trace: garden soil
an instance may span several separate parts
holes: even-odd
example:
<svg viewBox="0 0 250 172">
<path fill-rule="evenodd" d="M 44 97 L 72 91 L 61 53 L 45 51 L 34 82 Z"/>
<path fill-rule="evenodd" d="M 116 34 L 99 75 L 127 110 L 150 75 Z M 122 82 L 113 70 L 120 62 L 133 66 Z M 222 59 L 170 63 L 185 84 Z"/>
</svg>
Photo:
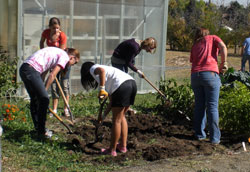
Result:
<svg viewBox="0 0 250 172">
<path fill-rule="evenodd" d="M 237 171 L 237 169 L 240 171 L 250 171 L 249 153 L 243 149 L 242 142 L 245 142 L 246 149 L 250 149 L 247 136 L 234 136 L 222 131 L 222 136 L 221 143 L 218 145 L 211 144 L 207 138 L 207 140 L 199 141 L 194 138 L 194 133 L 192 129 L 192 123 L 183 116 L 181 115 L 169 118 L 147 114 L 132 114 L 126 116 L 129 128 L 128 131 L 128 153 L 118 153 L 118 157 L 104 156 L 100 159 L 101 154 L 100 149 L 109 147 L 112 122 L 110 118 L 106 119 L 102 126 L 98 130 L 100 135 L 103 135 L 101 142 L 95 142 L 95 125 L 96 119 L 89 117 L 78 120 L 81 125 L 75 126 L 74 130 L 74 134 L 68 135 L 68 140 L 74 145 L 76 149 L 82 151 L 82 159 L 97 165 L 101 164 L 106 165 L 114 164 L 125 168 L 121 171 L 164 171 L 168 169 L 171 171 L 197 171 L 201 170 L 220 171 L 227 169 L 227 171 Z M 128 162 L 143 162 L 143 165 L 129 168 L 125 166 Z M 241 167 L 237 166 L 242 163 Z M 228 164 L 228 168 L 224 167 Z M 128 166 L 134 165 L 132 163 Z"/>
<path fill-rule="evenodd" d="M 222 133 L 221 143 L 218 145 L 213 145 L 208 140 L 199 141 L 194 138 L 194 133 L 192 129 L 192 122 L 187 120 L 184 116 L 178 115 L 170 117 L 169 113 L 164 116 L 156 116 L 149 114 L 126 115 L 128 123 L 128 152 L 124 154 L 119 152 L 117 157 L 105 156 L 101 156 L 100 148 L 109 148 L 111 128 L 111 119 L 107 118 L 99 130 L 99 134 L 103 134 L 103 140 L 100 142 L 95 142 L 95 124 L 96 119 L 89 117 L 78 119 L 78 125 L 74 127 L 75 134 L 68 135 L 68 141 L 74 145 L 75 150 L 69 150 L 69 154 L 75 151 L 82 151 L 82 160 L 98 165 L 102 164 L 107 165 L 113 164 L 123 168 L 117 171 L 122 172 L 145 172 L 143 171 L 158 172 L 168 171 L 175 172 L 246 172 L 250 172 L 250 145 L 248 141 L 248 136 L 233 135 L 224 131 Z M 166 56 L 166 66 L 173 67 L 178 67 L 182 68 L 190 65 L 188 52 L 167 51 Z M 239 68 L 240 62 L 237 58 L 228 56 L 228 60 L 231 67 Z M 243 148 L 242 142 L 244 142 L 246 147 L 246 152 Z M 189 73 L 191 69 L 187 69 L 187 71 L 182 73 Z M 167 76 L 172 76 L 170 72 Z"/>
</svg>

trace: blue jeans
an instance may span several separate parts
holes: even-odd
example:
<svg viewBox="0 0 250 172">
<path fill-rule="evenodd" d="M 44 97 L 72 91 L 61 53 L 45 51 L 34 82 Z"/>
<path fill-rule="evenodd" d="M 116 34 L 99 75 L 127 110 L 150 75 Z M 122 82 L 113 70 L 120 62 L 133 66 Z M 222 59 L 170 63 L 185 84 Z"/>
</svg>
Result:
<svg viewBox="0 0 250 172">
<path fill-rule="evenodd" d="M 206 126 L 208 120 L 208 124 L 210 136 L 210 142 L 215 143 L 219 143 L 221 135 L 219 127 L 219 115 L 218 110 L 219 94 L 220 90 L 221 82 L 219 75 L 217 73 L 208 71 L 203 71 L 205 72 L 197 72 L 192 74 L 191 77 L 191 84 L 195 97 L 194 123 L 194 127 L 195 135 L 198 139 L 202 139 L 206 138 L 206 134 L 204 130 Z"/>
<path fill-rule="evenodd" d="M 49 99 L 47 91 L 46 91 L 44 83 L 39 72 L 38 72 L 28 64 L 24 63 L 20 68 L 20 74 L 21 78 L 30 97 L 30 110 L 35 129 L 36 129 L 39 134 L 44 134 L 45 132 L 45 126 L 47 110 L 49 105 Z"/>
<path fill-rule="evenodd" d="M 245 65 L 247 60 L 248 60 L 249 66 L 249 72 L 250 70 L 250 55 L 244 54 L 241 61 L 241 70 L 244 71 L 245 71 Z"/>
</svg>

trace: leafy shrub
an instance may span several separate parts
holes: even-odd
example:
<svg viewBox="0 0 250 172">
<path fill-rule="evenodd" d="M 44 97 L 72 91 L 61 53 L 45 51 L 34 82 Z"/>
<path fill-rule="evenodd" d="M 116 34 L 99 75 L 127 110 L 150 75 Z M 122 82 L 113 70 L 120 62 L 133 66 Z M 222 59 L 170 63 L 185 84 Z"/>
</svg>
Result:
<svg viewBox="0 0 250 172">
<path fill-rule="evenodd" d="M 219 104 L 220 122 L 220 126 L 222 129 L 230 131 L 231 133 L 238 134 L 244 134 L 249 133 L 250 129 L 250 98 L 249 100 L 250 94 L 248 87 L 239 81 L 235 81 L 221 88 Z"/>
<path fill-rule="evenodd" d="M 249 89 L 250 87 L 250 72 L 246 71 L 237 71 L 233 68 L 229 68 L 227 72 L 223 75 L 221 77 L 221 81 L 223 85 L 227 85 L 235 81 L 239 81 L 246 85 Z"/>
<path fill-rule="evenodd" d="M 0 74 L 1 72 L 0 79 L 0 95 L 1 95 L 7 91 L 9 89 L 17 89 L 19 85 L 16 81 L 16 76 L 17 66 L 18 58 L 10 58 L 7 52 L 3 50 L 1 46 L 0 47 Z"/>
<path fill-rule="evenodd" d="M 164 112 L 168 112 L 168 114 L 172 114 L 175 115 L 176 113 L 180 113 L 186 115 L 190 118 L 193 116 L 194 98 L 194 94 L 191 88 L 190 82 L 182 85 L 178 85 L 175 79 L 170 79 L 168 80 L 161 80 L 159 83 L 159 88 L 170 102 L 170 106 L 166 106 L 166 101 L 160 94 L 156 97 L 159 99 L 161 99 L 161 103 L 160 107 L 157 108 L 161 109 L 164 108 Z"/>
</svg>

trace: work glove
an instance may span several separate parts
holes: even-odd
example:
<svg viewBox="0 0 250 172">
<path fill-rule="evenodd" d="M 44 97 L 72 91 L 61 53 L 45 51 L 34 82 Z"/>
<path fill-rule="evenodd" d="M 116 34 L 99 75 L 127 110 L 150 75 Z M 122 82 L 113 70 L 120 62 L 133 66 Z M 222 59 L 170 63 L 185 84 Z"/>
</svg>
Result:
<svg viewBox="0 0 250 172">
<path fill-rule="evenodd" d="M 144 78 L 145 77 L 143 72 L 139 70 L 137 70 L 138 75 L 140 78 Z"/>
<path fill-rule="evenodd" d="M 108 92 L 105 91 L 105 86 L 100 86 L 98 97 L 100 99 L 106 99 L 108 96 Z"/>
<path fill-rule="evenodd" d="M 226 61 L 225 62 L 220 64 L 220 68 L 218 69 L 220 69 L 220 73 L 224 74 L 228 69 L 228 65 Z"/>
</svg>

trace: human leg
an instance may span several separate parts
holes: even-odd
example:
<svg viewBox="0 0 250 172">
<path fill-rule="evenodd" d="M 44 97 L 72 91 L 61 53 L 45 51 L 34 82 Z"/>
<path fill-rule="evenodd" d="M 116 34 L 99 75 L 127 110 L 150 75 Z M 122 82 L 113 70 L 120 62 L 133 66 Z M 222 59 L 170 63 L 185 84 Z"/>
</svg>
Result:
<svg viewBox="0 0 250 172">
<path fill-rule="evenodd" d="M 247 56 L 245 55 L 243 55 L 241 61 L 241 71 L 245 71 L 245 64 L 247 60 Z"/>
<path fill-rule="evenodd" d="M 126 139 L 127 137 L 127 124 L 124 120 L 125 116 L 125 107 L 112 107 L 112 115 L 113 113 L 112 122 L 112 128 L 111 137 L 110 150 L 112 151 L 116 151 L 116 147 L 121 135 L 121 131 L 123 136 L 122 141 L 123 143 L 127 141 Z M 123 127 L 122 125 L 123 122 Z"/>
<path fill-rule="evenodd" d="M 219 127 L 219 113 L 218 111 L 219 95 L 221 83 L 219 75 L 217 73 L 209 72 L 211 73 L 207 73 L 205 87 L 206 100 L 207 108 L 207 114 L 209 129 L 210 137 L 210 141 L 213 143 L 219 143 L 220 141 L 221 133 Z"/>
<path fill-rule="evenodd" d="M 121 123 L 121 144 L 120 142 L 121 147 L 125 147 L 126 149 L 127 143 L 128 130 L 128 126 L 127 121 L 125 115 L 123 115 Z M 128 111 L 129 107 L 125 107 L 124 112 L 124 114 Z"/>
<path fill-rule="evenodd" d="M 26 64 L 23 64 L 20 69 L 20 74 L 21 78 L 23 81 L 29 95 L 31 99 L 30 102 L 31 107 L 30 108 L 31 114 L 33 121 L 35 129 L 40 133 L 44 133 L 45 131 L 45 126 L 46 116 L 47 110 L 49 103 L 48 95 L 46 90 L 42 79 L 40 73 L 33 69 L 30 65 Z"/>
<path fill-rule="evenodd" d="M 59 93 L 59 89 L 57 85 L 56 81 L 53 81 L 52 85 L 51 86 L 52 101 L 53 110 L 56 114 L 57 113 L 57 109 L 59 101 L 59 96 L 60 98 Z M 53 117 L 53 115 L 54 114 L 50 113 L 50 117 Z M 59 77 L 57 74 L 57 79 L 59 79 Z"/>
<path fill-rule="evenodd" d="M 247 57 L 249 68 L 249 73 L 250 71 L 250 55 L 247 55 Z"/>
<path fill-rule="evenodd" d="M 64 93 L 66 100 L 69 106 L 69 97 L 70 93 L 69 84 L 69 79 L 62 79 L 61 86 L 62 84 L 62 89 Z M 66 116 L 70 116 L 66 102 L 64 102 L 64 115 Z"/>
<path fill-rule="evenodd" d="M 194 124 L 195 137 L 198 139 L 204 139 L 206 138 L 206 134 L 204 130 L 206 126 L 206 121 L 205 102 L 205 94 L 203 86 L 201 85 L 202 77 L 199 73 L 195 73 L 191 75 L 191 82 L 192 88 L 195 96 L 195 100 L 194 119 Z"/>
</svg>

